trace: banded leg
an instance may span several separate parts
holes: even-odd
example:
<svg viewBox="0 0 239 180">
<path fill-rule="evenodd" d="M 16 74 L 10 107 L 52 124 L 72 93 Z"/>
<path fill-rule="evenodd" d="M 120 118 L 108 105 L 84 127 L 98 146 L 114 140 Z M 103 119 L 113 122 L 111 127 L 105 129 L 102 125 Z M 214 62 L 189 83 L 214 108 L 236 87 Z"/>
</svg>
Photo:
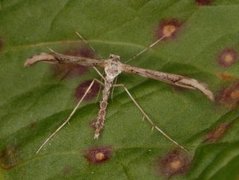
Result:
<svg viewBox="0 0 239 180">
<path fill-rule="evenodd" d="M 86 90 L 84 94 L 78 102 L 77 104 L 70 114 L 64 122 L 49 136 L 42 144 L 38 149 L 36 152 L 37 155 L 41 150 L 48 142 L 50 140 L 54 137 L 57 133 L 58 132 L 67 124 L 75 113 L 78 108 L 86 96 L 90 91 L 90 90 L 96 81 L 102 84 L 102 82 L 96 79 L 94 79 Z"/>
<path fill-rule="evenodd" d="M 159 132 L 166 138 L 171 142 L 178 146 L 179 147 L 187 152 L 189 151 L 184 147 L 185 146 L 180 145 L 177 141 L 173 139 L 165 132 L 155 124 L 147 114 L 137 102 L 126 87 L 125 86 L 124 84 L 116 84 L 113 86 L 118 87 L 122 87 L 126 92 L 130 98 L 133 102 L 143 115 L 152 127 L 152 129 L 156 129 Z"/>
</svg>

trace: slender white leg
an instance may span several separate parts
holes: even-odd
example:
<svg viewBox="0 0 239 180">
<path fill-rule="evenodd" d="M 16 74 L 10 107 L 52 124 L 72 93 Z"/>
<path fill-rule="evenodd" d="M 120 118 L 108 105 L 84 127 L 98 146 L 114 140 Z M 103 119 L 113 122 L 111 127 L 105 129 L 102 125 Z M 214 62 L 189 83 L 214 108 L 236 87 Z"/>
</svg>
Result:
<svg viewBox="0 0 239 180">
<path fill-rule="evenodd" d="M 124 84 L 116 84 L 113 86 L 118 87 L 122 87 L 126 92 L 130 98 L 136 106 L 141 112 L 146 119 L 151 125 L 152 126 L 152 130 L 155 129 L 160 132 L 163 136 L 176 145 L 182 149 L 188 152 L 188 151 L 185 147 L 181 145 L 176 141 L 173 139 L 165 132 L 155 124 L 147 114 L 137 102 L 133 97 L 129 91 L 125 86 Z"/>
<path fill-rule="evenodd" d="M 50 135 L 42 144 L 38 149 L 36 152 L 37 155 L 43 147 L 48 143 L 48 141 L 52 139 L 57 133 L 58 132 L 67 124 L 75 113 L 78 108 L 86 96 L 90 91 L 90 90 L 96 81 L 101 83 L 102 85 L 102 82 L 98 81 L 100 80 L 94 79 L 86 90 L 84 94 L 79 101 L 75 107 L 65 121 Z"/>
<path fill-rule="evenodd" d="M 94 66 L 93 67 L 94 69 L 101 78 L 105 81 L 105 79 L 101 72 Z"/>
</svg>

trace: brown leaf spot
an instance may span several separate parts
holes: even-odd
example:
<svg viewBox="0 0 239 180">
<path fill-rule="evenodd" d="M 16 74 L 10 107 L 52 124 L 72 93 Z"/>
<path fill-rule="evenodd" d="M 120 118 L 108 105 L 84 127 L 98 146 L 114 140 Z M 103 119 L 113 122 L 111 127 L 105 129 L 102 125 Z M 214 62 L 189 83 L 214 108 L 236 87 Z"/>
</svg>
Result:
<svg viewBox="0 0 239 180">
<path fill-rule="evenodd" d="M 218 126 L 208 133 L 207 134 L 204 141 L 205 142 L 213 143 L 219 140 L 224 136 L 227 131 L 231 126 L 231 124 L 229 123 L 222 123 L 218 125 Z"/>
<path fill-rule="evenodd" d="M 231 48 L 228 48 L 224 49 L 219 53 L 218 60 L 217 60 L 219 65 L 223 67 L 229 67 L 233 65 L 236 61 L 238 57 L 238 53 L 233 49 Z"/>
<path fill-rule="evenodd" d="M 68 77 L 75 77 L 75 76 L 84 74 L 88 69 L 87 67 L 75 64 L 54 64 L 56 65 L 52 65 L 53 75 L 61 79 Z M 74 48 L 70 49 L 63 53 L 63 54 L 67 55 L 85 57 L 89 58 L 93 58 L 95 57 L 95 53 L 89 48 L 85 46 L 81 46 L 77 48 Z"/>
<path fill-rule="evenodd" d="M 97 164 L 102 163 L 110 159 L 112 154 L 112 148 L 108 147 L 99 147 L 95 148 L 92 148 L 86 151 L 85 156 L 85 157 L 90 163 Z"/>
<path fill-rule="evenodd" d="M 84 74 L 87 70 L 87 67 L 81 66 L 82 65 L 72 64 L 54 64 L 53 66 L 52 64 L 53 75 L 58 78 L 60 79 L 69 78 L 75 77 L 75 76 Z"/>
<path fill-rule="evenodd" d="M 189 169 L 191 161 L 191 159 L 188 154 L 179 150 L 174 150 L 170 152 L 165 156 L 161 158 L 157 161 L 157 170 L 159 170 L 161 174 L 168 177 L 175 176 L 173 175 L 185 174 Z"/>
<path fill-rule="evenodd" d="M 68 50 L 63 54 L 74 56 L 78 56 L 90 58 L 95 58 L 96 55 L 95 55 L 94 51 L 90 48 L 83 45 L 84 46 L 77 47 L 79 48 L 73 48 Z"/>
<path fill-rule="evenodd" d="M 204 5 L 211 5 L 211 4 L 213 0 L 196 0 L 197 5 L 203 6 Z"/>
<path fill-rule="evenodd" d="M 12 168 L 16 166 L 19 161 L 19 159 L 17 153 L 16 147 L 12 145 L 8 145 L 5 149 L 1 150 L 0 155 L 0 165 L 2 168 L 7 170 Z"/>
<path fill-rule="evenodd" d="M 165 37 L 164 40 L 172 38 L 175 38 L 177 33 L 178 33 L 178 32 L 182 25 L 182 22 L 177 19 L 167 19 L 169 20 L 164 20 L 161 22 L 156 30 L 156 38 L 159 39 L 163 37 Z"/>
<path fill-rule="evenodd" d="M 238 105 L 239 99 L 239 82 L 235 82 L 237 83 L 234 83 L 228 87 L 222 90 L 219 94 L 216 99 L 219 103 L 224 105 L 225 106 L 229 108 L 234 108 Z"/>
<path fill-rule="evenodd" d="M 101 161 L 105 159 L 105 156 L 103 152 L 99 152 L 95 154 L 95 157 L 97 161 Z"/>
<path fill-rule="evenodd" d="M 221 80 L 228 81 L 233 81 L 237 79 L 236 77 L 231 74 L 226 72 L 221 72 L 223 73 L 218 73 L 217 75 Z"/>
<path fill-rule="evenodd" d="M 76 100 L 79 101 L 83 96 L 90 85 L 92 81 L 93 80 L 88 80 L 82 83 L 76 88 L 75 93 Z M 93 86 L 91 88 L 88 93 L 85 97 L 84 100 L 90 100 L 95 97 L 98 93 L 100 89 L 100 84 L 98 82 L 94 82 Z"/>
</svg>

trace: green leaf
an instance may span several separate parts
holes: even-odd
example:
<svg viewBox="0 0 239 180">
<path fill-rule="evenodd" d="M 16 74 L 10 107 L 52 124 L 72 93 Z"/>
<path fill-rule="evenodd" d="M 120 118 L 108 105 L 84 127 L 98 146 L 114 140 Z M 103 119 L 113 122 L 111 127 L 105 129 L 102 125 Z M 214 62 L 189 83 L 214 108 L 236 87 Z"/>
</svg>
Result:
<svg viewBox="0 0 239 180">
<path fill-rule="evenodd" d="M 239 8 L 238 1 L 215 1 L 209 6 L 199 6 L 196 2 L 187 0 L 178 1 L 172 0 L 159 1 L 155 0 L 123 0 L 119 1 L 93 0 L 84 1 L 68 0 L 52 0 L 48 2 L 39 1 L 1 0 L 0 7 L 0 179 L 59 179 L 164 179 L 171 176 L 176 179 L 238 179 L 238 160 L 239 156 L 238 125 L 239 114 L 236 106 L 238 98 L 237 94 L 232 85 L 238 77 L 238 62 L 228 67 L 222 67 L 218 61 L 219 53 L 226 49 L 233 49 L 237 55 L 239 39 Z M 52 66 L 40 63 L 32 68 L 23 68 L 26 59 L 42 52 L 48 52 L 50 48 L 63 53 L 78 47 L 82 47 L 82 41 L 74 32 L 79 32 L 97 52 L 98 57 L 108 58 L 110 53 L 120 55 L 123 63 L 156 40 L 156 33 L 160 23 L 171 19 L 175 19 L 182 23 L 174 37 L 162 41 L 156 46 L 128 63 L 134 66 L 183 75 L 197 79 L 209 85 L 210 89 L 218 96 L 216 102 L 210 102 L 204 95 L 197 91 L 177 88 L 161 82 L 133 75 L 123 74 L 118 78 L 117 83 L 125 84 L 137 101 L 158 126 L 190 151 L 182 155 L 175 150 L 175 146 L 156 130 L 152 131 L 150 125 L 144 121 L 140 112 L 122 89 L 114 88 L 113 97 L 109 102 L 104 130 L 98 140 L 93 139 L 94 131 L 91 124 L 97 115 L 101 96 L 96 96 L 92 99 L 84 102 L 66 126 L 47 144 L 39 154 L 35 153 L 44 140 L 61 124 L 70 113 L 76 104 L 75 91 L 78 85 L 86 81 L 96 78 L 100 79 L 94 70 L 90 69 L 78 76 L 67 77 L 59 79 L 54 73 Z M 186 156 L 187 161 L 191 160 L 190 164 L 174 172 L 169 161 L 174 161 L 173 157 L 179 158 Z M 221 93 L 226 86 L 234 93 L 234 102 L 223 101 Z M 105 161 L 101 163 L 95 163 L 90 160 L 91 153 L 98 150 L 103 153 Z M 179 160 L 176 169 L 180 166 L 183 161 Z"/>
</svg>

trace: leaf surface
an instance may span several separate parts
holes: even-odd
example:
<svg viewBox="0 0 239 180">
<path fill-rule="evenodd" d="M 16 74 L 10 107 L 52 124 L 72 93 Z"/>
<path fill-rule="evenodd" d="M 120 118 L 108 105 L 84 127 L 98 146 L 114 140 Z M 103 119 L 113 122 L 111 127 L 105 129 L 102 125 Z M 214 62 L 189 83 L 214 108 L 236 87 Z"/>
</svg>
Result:
<svg viewBox="0 0 239 180">
<path fill-rule="evenodd" d="M 104 130 L 97 141 L 93 139 L 94 132 L 91 124 L 96 117 L 99 106 L 100 95 L 83 103 L 71 120 L 44 148 L 39 154 L 35 154 L 36 150 L 51 133 L 64 121 L 76 104 L 75 91 L 78 85 L 86 81 L 99 77 L 93 69 L 88 69 L 80 75 L 58 79 L 51 65 L 39 64 L 31 68 L 23 68 L 24 61 L 33 55 L 45 52 L 50 48 L 62 53 L 83 45 L 82 41 L 74 32 L 79 32 L 96 51 L 98 57 L 108 58 L 110 53 L 120 55 L 123 63 L 157 39 L 154 36 L 161 21 L 171 19 L 178 19 L 183 23 L 175 37 L 161 42 L 157 46 L 128 63 L 134 66 L 189 76 L 207 84 L 212 91 L 220 98 L 220 93 L 226 87 L 230 87 L 238 77 L 239 62 L 229 67 L 222 67 L 218 62 L 218 54 L 227 47 L 238 51 L 239 31 L 239 6 L 237 1 L 218 1 L 208 6 L 199 6 L 193 1 L 177 1 L 173 0 L 161 1 L 153 0 L 111 1 L 101 0 L 97 1 L 55 0 L 44 2 L 39 0 L 31 1 L 14 0 L 10 1 L 2 0 L 0 4 L 0 165 L 0 178 L 7 179 L 66 179 L 165 179 L 166 175 L 161 171 L 168 165 L 159 160 L 176 147 L 155 130 L 152 132 L 149 124 L 142 120 L 142 115 L 129 98 L 122 88 L 114 88 L 113 97 L 109 102 Z M 177 141 L 189 150 L 188 156 L 192 158 L 190 168 L 182 175 L 172 177 L 176 179 L 234 179 L 238 178 L 238 120 L 239 116 L 237 107 L 229 108 L 217 102 L 210 102 L 204 95 L 197 91 L 178 88 L 156 81 L 133 75 L 121 74 L 116 83 L 124 84 L 155 123 Z M 87 153 L 96 147 L 105 148 L 112 152 L 109 159 L 102 163 L 95 164 L 86 159 Z M 218 133 L 224 136 L 218 140 L 209 137 L 209 133 L 223 123 L 230 124 Z M 226 74 L 229 80 L 221 77 Z M 210 140 L 216 140 L 211 144 Z"/>
</svg>

